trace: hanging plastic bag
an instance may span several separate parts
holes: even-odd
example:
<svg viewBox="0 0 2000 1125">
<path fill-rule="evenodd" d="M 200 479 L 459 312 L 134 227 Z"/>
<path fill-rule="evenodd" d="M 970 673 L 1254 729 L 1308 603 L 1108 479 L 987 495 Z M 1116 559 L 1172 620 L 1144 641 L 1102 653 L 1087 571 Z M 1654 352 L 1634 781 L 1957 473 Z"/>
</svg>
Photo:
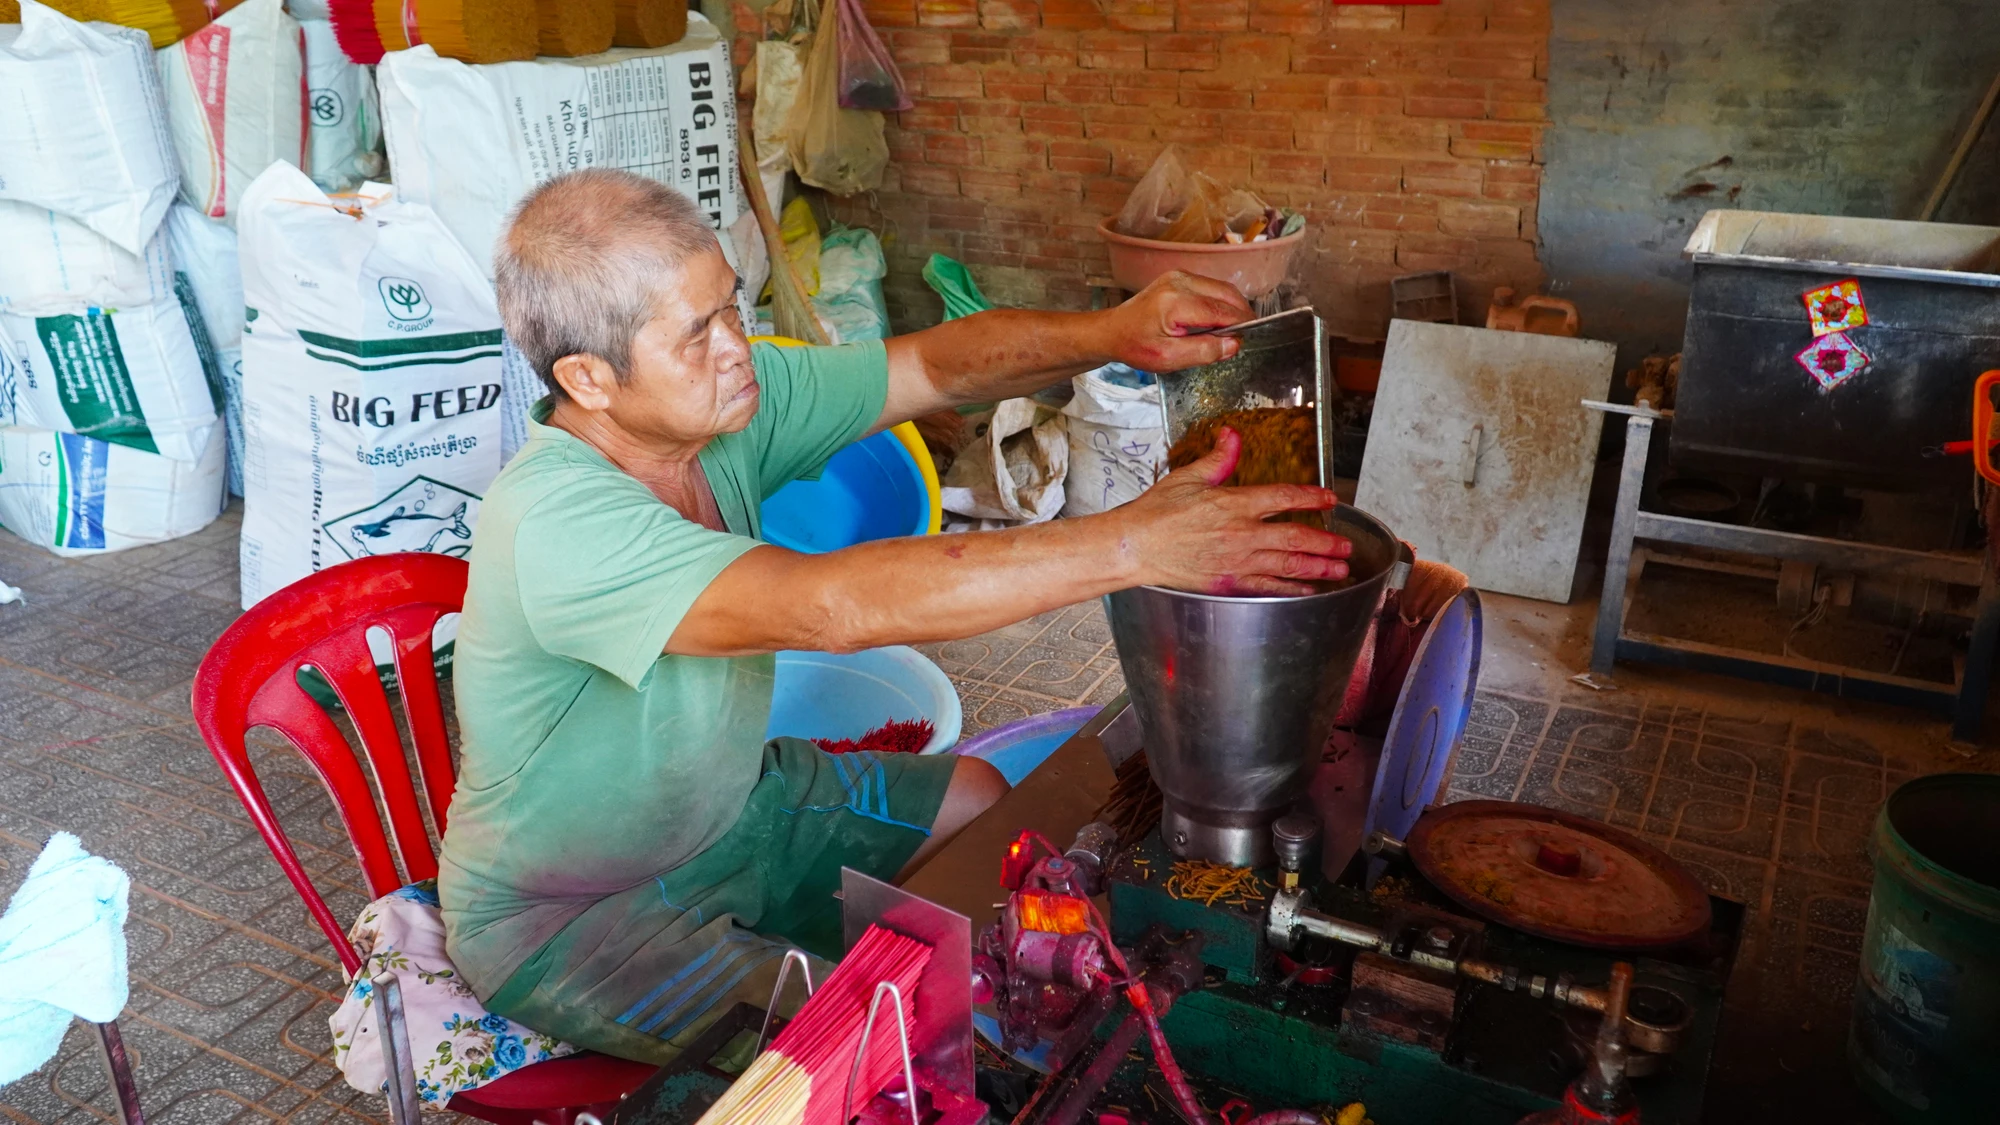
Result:
<svg viewBox="0 0 2000 1125">
<path fill-rule="evenodd" d="M 834 22 L 838 23 L 840 58 L 839 105 L 847 109 L 885 112 L 910 110 L 913 103 L 890 53 L 868 21 L 861 0 L 837 0 Z"/>
<path fill-rule="evenodd" d="M 992 304 L 984 295 L 966 267 L 956 260 L 934 252 L 922 270 L 922 278 L 944 301 L 944 320 L 956 319 L 993 308 Z"/>
<path fill-rule="evenodd" d="M 843 196 L 879 188 L 889 155 L 884 134 L 884 120 L 880 112 L 840 108 L 841 22 L 838 18 L 824 19 L 814 36 L 785 133 L 795 169 L 803 182 Z"/>
<path fill-rule="evenodd" d="M 1194 180 L 1180 159 L 1176 146 L 1169 145 L 1157 158 L 1132 191 L 1118 216 L 1117 230 L 1124 234 L 1145 238 L 1156 238 L 1183 213 L 1195 194 Z"/>
</svg>

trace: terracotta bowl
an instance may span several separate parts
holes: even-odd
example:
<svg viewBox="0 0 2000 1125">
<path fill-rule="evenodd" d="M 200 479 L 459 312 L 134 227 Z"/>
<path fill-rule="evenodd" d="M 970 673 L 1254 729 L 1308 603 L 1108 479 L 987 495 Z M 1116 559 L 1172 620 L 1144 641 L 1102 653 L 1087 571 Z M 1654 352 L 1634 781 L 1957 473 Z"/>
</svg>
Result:
<svg viewBox="0 0 2000 1125">
<path fill-rule="evenodd" d="M 1137 291 L 1165 272 L 1179 270 L 1228 282 L 1236 286 L 1248 300 L 1268 295 L 1285 279 L 1293 252 L 1303 243 L 1306 231 L 1264 242 L 1207 244 L 1172 242 L 1130 236 L 1114 230 L 1115 216 L 1104 219 L 1097 228 L 1108 244 L 1112 279 L 1122 288 Z"/>
</svg>

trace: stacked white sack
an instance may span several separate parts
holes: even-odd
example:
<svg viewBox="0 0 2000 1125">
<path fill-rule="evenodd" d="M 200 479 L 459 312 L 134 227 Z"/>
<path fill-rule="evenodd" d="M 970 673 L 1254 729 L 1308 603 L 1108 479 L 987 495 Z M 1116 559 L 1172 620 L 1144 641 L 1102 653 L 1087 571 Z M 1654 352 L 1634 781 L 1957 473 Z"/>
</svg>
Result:
<svg viewBox="0 0 2000 1125">
<path fill-rule="evenodd" d="M 188 534 L 213 520 L 221 509 L 225 438 L 217 417 L 219 375 L 213 346 L 187 279 L 176 275 L 164 223 L 178 181 L 152 49 L 142 33 L 103 24 L 81 24 L 28 0 L 20 28 L 0 28 L 0 231 L 0 429 L 0 524 L 63 555 L 109 551 Z"/>
<path fill-rule="evenodd" d="M 81 434 L 182 461 L 201 461 L 209 442 L 209 431 L 218 421 L 216 390 L 207 367 L 208 338 L 197 340 L 188 309 L 178 298 L 151 304 L 31 317 L 0 314 L 0 337 L 6 340 L 16 362 L 12 378 L 0 387 L 0 424 L 29 426 Z"/>
<path fill-rule="evenodd" d="M 238 202 L 247 185 L 276 160 L 305 164 L 306 137 L 303 42 L 299 23 L 284 12 L 281 0 L 247 0 L 179 42 L 158 51 L 157 61 L 173 141 L 181 171 L 180 197 L 207 216 L 233 222 Z"/>
<path fill-rule="evenodd" d="M 97 554 L 168 540 L 198 531 L 217 517 L 223 502 L 224 442 L 222 427 L 212 425 L 200 433 L 205 443 L 194 461 L 178 460 L 86 436 L 30 426 L 0 425 L 0 524 L 22 538 L 64 556 Z M 0 389 L 21 377 L 22 365 L 6 340 L 0 338 Z"/>
<path fill-rule="evenodd" d="M 156 230 L 140 256 L 123 249 L 74 218 L 34 205 L 0 199 L 0 291 L 0 312 L 29 316 L 75 310 L 92 306 L 111 307 L 152 303 L 173 296 L 172 269 L 164 230 Z"/>
<path fill-rule="evenodd" d="M 483 271 L 429 207 L 400 200 L 388 185 L 366 184 L 344 212 L 296 168 L 279 163 L 259 177 L 244 195 L 238 226 L 246 311 L 243 339 L 244 519 L 241 540 L 242 601 L 246 608 L 287 583 L 348 559 L 403 550 L 468 554 L 481 496 L 501 466 L 501 330 L 493 295 Z"/>
<path fill-rule="evenodd" d="M 219 221 L 205 218 L 188 205 L 178 202 L 171 210 L 163 229 L 170 251 L 175 278 L 185 293 L 190 293 L 211 346 L 222 402 L 222 415 L 228 435 L 228 487 L 230 494 L 242 496 L 241 457 L 243 438 L 241 419 L 241 342 L 244 324 L 244 304 L 236 231 Z"/>
<path fill-rule="evenodd" d="M 429 46 L 389 53 L 377 69 L 388 154 L 398 189 L 407 200 L 430 204 L 491 277 L 490 252 L 510 210 L 532 186 L 563 172 L 592 167 L 624 169 L 670 184 L 692 199 L 718 232 L 725 231 L 745 210 L 737 169 L 738 128 L 729 47 L 712 23 L 692 13 L 684 40 L 658 49 L 614 49 L 597 55 L 481 65 L 440 58 Z M 725 250 L 735 261 L 735 249 L 724 239 Z"/>
<path fill-rule="evenodd" d="M 150 42 L 144 32 L 105 24 L 81 24 L 33 0 L 22 0 L 19 25 L 0 25 L 0 197 L 71 216 L 133 256 L 143 255 L 178 187 L 178 167 L 167 132 Z"/>
<path fill-rule="evenodd" d="M 382 173 L 381 120 L 372 67 L 352 62 L 341 50 L 328 20 L 300 19 L 304 37 L 309 128 L 307 170 L 315 183 L 328 192 L 347 192 Z"/>
</svg>

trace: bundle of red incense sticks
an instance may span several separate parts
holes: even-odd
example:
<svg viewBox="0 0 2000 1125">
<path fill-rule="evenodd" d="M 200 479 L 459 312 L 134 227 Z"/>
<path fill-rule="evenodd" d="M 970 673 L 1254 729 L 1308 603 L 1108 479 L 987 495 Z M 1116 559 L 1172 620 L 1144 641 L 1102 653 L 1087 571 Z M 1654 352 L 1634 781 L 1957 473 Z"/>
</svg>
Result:
<svg viewBox="0 0 2000 1125">
<path fill-rule="evenodd" d="M 872 925 L 782 1032 L 699 1121 L 698 1125 L 839 1125 L 854 1062 L 873 997 L 880 982 L 892 981 L 900 992 L 905 1025 L 913 1021 L 916 984 L 932 953 L 929 945 Z M 902 1050 L 892 1003 L 885 999 L 868 1038 L 867 1053 L 852 1092 L 856 1111 L 902 1073 Z"/>
</svg>

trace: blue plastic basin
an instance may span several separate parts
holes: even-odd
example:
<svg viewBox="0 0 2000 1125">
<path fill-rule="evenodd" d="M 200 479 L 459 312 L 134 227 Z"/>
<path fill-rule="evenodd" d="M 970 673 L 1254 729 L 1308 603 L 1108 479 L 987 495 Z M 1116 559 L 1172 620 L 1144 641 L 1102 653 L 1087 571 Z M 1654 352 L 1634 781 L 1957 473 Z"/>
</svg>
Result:
<svg viewBox="0 0 2000 1125">
<path fill-rule="evenodd" d="M 920 652 L 905 646 L 888 646 L 845 655 L 787 650 L 777 654 L 772 710 L 765 737 L 856 739 L 892 720 L 928 719 L 935 727 L 933 736 L 921 753 L 940 753 L 957 743 L 962 727 L 962 708 L 955 688 L 946 674 Z"/>
<path fill-rule="evenodd" d="M 1000 770 L 1010 785 L 1017 785 L 1046 760 L 1058 746 L 1074 734 L 1098 712 L 1098 708 L 1086 707 L 1035 715 L 985 731 L 959 744 L 955 753 L 985 760 Z"/>
<path fill-rule="evenodd" d="M 829 460 L 819 480 L 793 480 L 765 501 L 760 508 L 764 541 L 802 553 L 822 553 L 878 539 L 924 534 L 929 527 L 930 499 L 921 471 L 901 442 L 887 430 L 846 446 Z"/>
</svg>

